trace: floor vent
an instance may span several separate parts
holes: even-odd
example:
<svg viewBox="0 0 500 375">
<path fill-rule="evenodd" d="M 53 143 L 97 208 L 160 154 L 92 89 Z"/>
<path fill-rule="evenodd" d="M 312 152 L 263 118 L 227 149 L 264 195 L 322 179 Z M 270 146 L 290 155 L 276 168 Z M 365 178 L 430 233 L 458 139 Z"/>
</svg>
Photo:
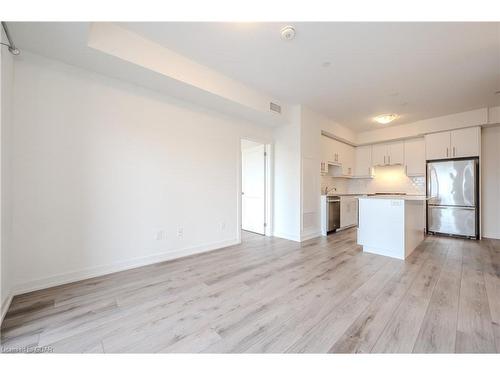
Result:
<svg viewBox="0 0 500 375">
<path fill-rule="evenodd" d="M 277 104 L 270 102 L 270 110 L 277 113 L 281 114 L 281 106 Z"/>
</svg>

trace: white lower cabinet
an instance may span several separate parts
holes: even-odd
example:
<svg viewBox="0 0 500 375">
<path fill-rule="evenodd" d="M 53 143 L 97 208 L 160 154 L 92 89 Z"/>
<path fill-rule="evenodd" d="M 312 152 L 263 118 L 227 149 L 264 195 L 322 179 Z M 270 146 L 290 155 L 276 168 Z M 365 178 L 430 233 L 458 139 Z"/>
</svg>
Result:
<svg viewBox="0 0 500 375">
<path fill-rule="evenodd" d="M 345 228 L 358 225 L 358 198 L 351 196 L 340 196 L 340 228 Z"/>
</svg>

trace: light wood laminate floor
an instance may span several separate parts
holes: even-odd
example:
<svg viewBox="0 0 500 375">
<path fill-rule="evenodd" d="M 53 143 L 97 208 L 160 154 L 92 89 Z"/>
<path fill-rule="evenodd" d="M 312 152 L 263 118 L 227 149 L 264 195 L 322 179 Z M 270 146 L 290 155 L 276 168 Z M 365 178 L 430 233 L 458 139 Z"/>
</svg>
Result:
<svg viewBox="0 0 500 375">
<path fill-rule="evenodd" d="M 355 230 L 349 230 L 323 238 L 314 239 L 301 244 L 281 239 L 264 237 L 245 233 L 243 244 L 203 254 L 135 269 L 39 291 L 15 297 L 2 326 L 2 345 L 6 348 L 33 346 L 50 346 L 57 352 L 332 352 L 498 352 L 500 348 L 500 240 L 473 241 L 429 236 L 408 260 L 402 261 L 362 252 L 355 240 Z"/>
</svg>

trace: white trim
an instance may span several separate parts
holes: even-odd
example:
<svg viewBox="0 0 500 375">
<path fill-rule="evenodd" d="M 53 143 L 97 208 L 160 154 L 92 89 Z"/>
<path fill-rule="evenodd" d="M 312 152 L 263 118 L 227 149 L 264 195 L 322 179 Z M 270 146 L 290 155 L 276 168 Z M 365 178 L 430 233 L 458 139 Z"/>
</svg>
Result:
<svg viewBox="0 0 500 375">
<path fill-rule="evenodd" d="M 300 237 L 294 234 L 292 234 L 281 232 L 274 232 L 274 235 L 272 236 L 280 238 L 297 242 L 301 242 Z"/>
<path fill-rule="evenodd" d="M 174 259 L 185 257 L 191 255 L 207 252 L 242 243 L 236 239 L 229 240 L 218 242 L 207 245 L 160 253 L 144 257 L 135 258 L 125 261 L 116 262 L 109 265 L 94 267 L 31 281 L 21 284 L 16 285 L 13 289 L 12 296 L 52 287 L 78 281 L 122 271 Z"/>
<path fill-rule="evenodd" d="M 11 303 L 13 298 L 13 294 L 11 293 L 9 293 L 7 297 L 6 297 L 4 301 L 2 301 L 1 306 L 0 325 L 1 326 L 3 322 L 5 316 Z"/>
<path fill-rule="evenodd" d="M 481 239 L 500 239 L 500 233 L 496 233 L 487 232 L 483 233 Z"/>
<path fill-rule="evenodd" d="M 314 238 L 321 237 L 322 235 L 321 231 L 315 231 L 313 232 L 312 232 L 301 235 L 301 242 L 309 240 Z"/>
<path fill-rule="evenodd" d="M 243 140 L 250 141 L 264 145 L 266 154 L 265 161 L 265 219 L 266 225 L 264 228 L 264 235 L 268 237 L 273 236 L 274 220 L 273 213 L 274 201 L 273 203 L 274 185 L 274 156 L 273 152 L 274 152 L 273 144 L 266 140 L 259 138 L 248 136 L 240 136 L 239 141 L 238 170 L 237 176 L 238 176 L 237 184 L 238 188 L 237 219 L 237 229 L 238 231 L 237 236 L 241 242 L 242 220 L 242 149 L 241 145 Z"/>
<path fill-rule="evenodd" d="M 370 247 L 364 246 L 363 244 L 363 252 L 379 255 L 397 259 L 404 260 L 404 256 L 396 256 L 392 251 L 384 249 L 378 249 Z"/>
</svg>

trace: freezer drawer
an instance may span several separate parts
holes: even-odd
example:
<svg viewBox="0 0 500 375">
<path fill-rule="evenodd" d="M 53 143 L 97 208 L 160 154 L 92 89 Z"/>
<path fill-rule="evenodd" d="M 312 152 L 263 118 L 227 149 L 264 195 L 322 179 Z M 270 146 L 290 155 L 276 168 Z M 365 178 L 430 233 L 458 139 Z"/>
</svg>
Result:
<svg viewBox="0 0 500 375">
<path fill-rule="evenodd" d="M 439 206 L 428 206 L 428 231 L 432 232 L 465 236 L 472 237 L 476 237 L 476 209 L 473 207 L 461 207 Z"/>
</svg>

